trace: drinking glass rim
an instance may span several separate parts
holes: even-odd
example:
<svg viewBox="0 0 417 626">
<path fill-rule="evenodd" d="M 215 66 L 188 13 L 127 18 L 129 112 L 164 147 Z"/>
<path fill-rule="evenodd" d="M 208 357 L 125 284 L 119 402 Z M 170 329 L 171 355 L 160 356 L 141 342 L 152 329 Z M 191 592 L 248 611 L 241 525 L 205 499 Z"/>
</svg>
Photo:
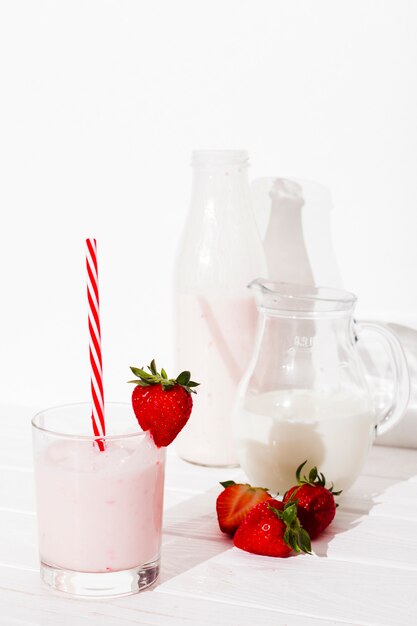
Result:
<svg viewBox="0 0 417 626">
<path fill-rule="evenodd" d="M 147 435 L 148 431 L 139 430 L 136 432 L 112 435 L 99 436 L 93 435 L 81 435 L 67 433 L 40 426 L 36 421 L 41 415 L 44 415 L 49 412 L 76 407 L 91 407 L 91 402 L 81 401 L 82 402 L 77 402 L 55 405 L 39 411 L 32 417 L 31 421 L 32 427 L 38 431 L 46 433 L 61 438 L 72 440 L 78 440 L 95 442 L 99 440 L 106 442 L 137 437 L 143 437 Z M 131 407 L 130 403 L 126 402 L 118 402 L 111 401 L 105 402 L 105 406 L 117 407 Z"/>
</svg>

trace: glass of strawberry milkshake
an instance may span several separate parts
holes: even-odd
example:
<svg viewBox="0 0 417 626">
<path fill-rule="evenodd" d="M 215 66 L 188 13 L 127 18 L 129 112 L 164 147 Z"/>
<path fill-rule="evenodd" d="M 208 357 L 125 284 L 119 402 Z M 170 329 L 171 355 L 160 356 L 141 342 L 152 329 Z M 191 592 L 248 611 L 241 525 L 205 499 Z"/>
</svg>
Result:
<svg viewBox="0 0 417 626">
<path fill-rule="evenodd" d="M 165 460 L 165 448 L 156 446 L 150 433 L 139 429 L 131 404 L 106 403 L 106 434 L 100 446 L 91 432 L 91 406 L 88 402 L 47 409 L 37 414 L 32 420 L 41 574 L 43 581 L 56 589 L 75 595 L 102 597 L 125 595 L 135 593 L 153 583 L 159 575 Z"/>
</svg>

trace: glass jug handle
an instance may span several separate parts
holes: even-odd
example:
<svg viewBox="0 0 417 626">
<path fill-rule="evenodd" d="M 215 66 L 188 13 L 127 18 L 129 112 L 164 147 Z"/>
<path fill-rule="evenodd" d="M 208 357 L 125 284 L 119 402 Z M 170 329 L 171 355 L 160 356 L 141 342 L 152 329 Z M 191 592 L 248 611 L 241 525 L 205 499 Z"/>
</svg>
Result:
<svg viewBox="0 0 417 626">
<path fill-rule="evenodd" d="M 394 375 L 394 392 L 390 404 L 382 409 L 376 417 L 376 435 L 383 435 L 401 420 L 408 405 L 410 393 L 410 383 L 409 372 L 406 358 L 400 342 L 395 334 L 380 324 L 374 322 L 362 321 L 355 323 L 355 328 L 358 332 L 358 337 L 363 332 L 370 332 L 375 333 L 382 337 L 388 345 L 393 367 Z"/>
</svg>

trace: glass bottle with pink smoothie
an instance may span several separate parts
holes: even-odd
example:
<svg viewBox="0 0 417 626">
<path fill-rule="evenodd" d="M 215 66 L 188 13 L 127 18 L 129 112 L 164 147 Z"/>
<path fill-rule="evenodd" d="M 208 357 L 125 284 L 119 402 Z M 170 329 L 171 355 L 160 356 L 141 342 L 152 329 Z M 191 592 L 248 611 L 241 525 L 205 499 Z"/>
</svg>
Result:
<svg viewBox="0 0 417 626">
<path fill-rule="evenodd" d="M 205 382 L 199 390 L 199 397 L 189 422 L 177 439 L 178 452 L 185 460 L 207 466 L 230 466 L 239 463 L 232 431 L 232 418 L 237 386 L 245 370 L 253 348 L 257 315 L 253 297 L 246 287 L 254 277 L 267 271 L 265 257 L 251 205 L 248 177 L 248 156 L 245 151 L 235 150 L 215 151 L 195 151 L 192 158 L 193 174 L 191 205 L 176 264 L 176 358 L 179 369 L 191 368 L 197 379 Z"/>
</svg>

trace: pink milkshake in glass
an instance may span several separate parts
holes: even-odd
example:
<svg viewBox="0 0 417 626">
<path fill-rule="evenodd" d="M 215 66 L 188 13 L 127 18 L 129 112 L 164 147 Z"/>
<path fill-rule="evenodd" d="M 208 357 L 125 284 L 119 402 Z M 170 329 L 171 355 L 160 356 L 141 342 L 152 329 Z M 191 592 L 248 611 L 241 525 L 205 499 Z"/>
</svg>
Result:
<svg viewBox="0 0 417 626">
<path fill-rule="evenodd" d="M 38 414 L 32 419 L 41 573 L 44 582 L 62 591 L 79 595 L 110 596 L 134 593 L 154 582 L 159 574 L 165 458 L 165 449 L 156 447 L 149 433 L 140 430 L 131 406 L 127 404 L 106 404 L 106 434 L 102 452 L 91 434 L 91 408 L 88 402 L 49 409 Z"/>
</svg>

